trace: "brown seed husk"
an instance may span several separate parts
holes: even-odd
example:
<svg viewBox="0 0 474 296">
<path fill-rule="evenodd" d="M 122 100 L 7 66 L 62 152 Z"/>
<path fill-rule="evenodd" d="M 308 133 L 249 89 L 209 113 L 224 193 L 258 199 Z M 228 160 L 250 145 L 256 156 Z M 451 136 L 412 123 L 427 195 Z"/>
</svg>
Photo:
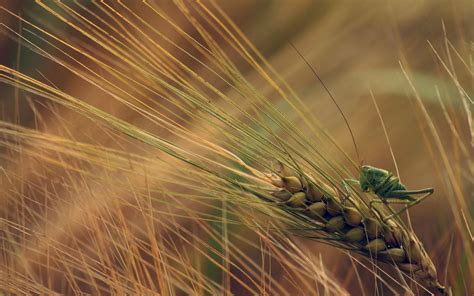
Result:
<svg viewBox="0 0 474 296">
<path fill-rule="evenodd" d="M 301 191 L 303 188 L 302 189 L 302 184 L 299 178 L 294 176 L 291 176 L 287 177 L 282 177 L 282 179 L 284 186 L 289 192 L 294 193 Z"/>
<path fill-rule="evenodd" d="M 277 187 L 281 188 L 285 186 L 285 184 L 280 176 L 273 174 L 270 176 L 270 180 L 272 184 L 273 185 Z"/>
<path fill-rule="evenodd" d="M 370 239 L 374 239 L 380 236 L 382 229 L 382 227 L 378 220 L 377 220 L 374 218 L 369 218 L 364 221 L 364 227 L 367 233 L 367 235 Z"/>
<path fill-rule="evenodd" d="M 381 251 L 386 249 L 386 244 L 384 240 L 380 239 L 375 239 L 371 241 L 364 247 L 370 252 L 373 253 L 377 253 Z"/>
<path fill-rule="evenodd" d="M 300 178 L 300 179 L 302 186 L 302 191 L 303 191 L 307 192 L 308 184 L 308 180 L 304 177 Z"/>
<path fill-rule="evenodd" d="M 432 265 L 430 265 L 423 267 L 423 263 L 421 266 L 421 270 L 416 272 L 415 273 L 415 274 L 418 279 L 422 279 L 437 278 L 437 273 L 436 268 Z"/>
<path fill-rule="evenodd" d="M 326 230 L 329 232 L 334 232 L 339 231 L 343 229 L 345 224 L 344 219 L 342 216 L 337 216 L 328 220 L 328 221 L 326 224 Z"/>
<path fill-rule="evenodd" d="M 293 207 L 305 207 L 306 203 L 306 194 L 303 192 L 298 192 L 294 194 L 293 194 L 289 200 L 287 201 L 288 205 L 292 206 Z"/>
<path fill-rule="evenodd" d="M 395 246 L 399 246 L 401 245 L 402 237 L 400 230 L 397 228 L 395 223 L 391 220 L 390 220 L 388 221 L 387 222 L 388 226 L 383 229 L 383 233 L 384 239 L 387 243 L 388 244 L 393 247 Z"/>
<path fill-rule="evenodd" d="M 420 248 L 420 245 L 416 243 L 416 241 L 411 238 L 410 237 L 409 242 L 405 247 L 406 251 L 408 257 L 411 262 L 422 263 L 423 254 Z"/>
<path fill-rule="evenodd" d="M 398 268 L 403 271 L 411 273 L 418 271 L 421 268 L 420 265 L 407 263 L 399 263 L 401 264 L 397 264 Z"/>
<path fill-rule="evenodd" d="M 307 196 L 308 200 L 312 201 L 313 202 L 318 202 L 322 200 L 323 194 L 315 184 L 311 183 L 308 184 Z"/>
<path fill-rule="evenodd" d="M 332 187 L 331 187 L 324 183 L 321 183 L 319 184 L 323 192 L 324 196 L 330 197 L 334 197 L 338 196 L 337 191 Z"/>
<path fill-rule="evenodd" d="M 279 174 L 280 175 L 284 177 L 295 175 L 295 172 L 287 166 L 286 165 L 279 161 L 278 162 L 277 167 L 277 171 Z"/>
<path fill-rule="evenodd" d="M 341 214 L 343 210 L 343 208 L 336 202 L 332 199 L 329 199 L 327 202 L 327 212 L 332 216 L 336 216 Z"/>
<path fill-rule="evenodd" d="M 287 201 L 291 198 L 292 194 L 289 191 L 285 190 L 279 190 L 281 191 L 276 191 L 271 193 L 271 195 L 278 199 L 280 201 Z"/>
<path fill-rule="evenodd" d="M 352 226 L 356 226 L 360 224 L 362 221 L 362 216 L 359 211 L 356 208 L 348 207 L 344 209 L 344 216 L 346 223 Z"/>
<path fill-rule="evenodd" d="M 382 258 L 388 261 L 400 262 L 404 262 L 406 259 L 406 254 L 404 250 L 400 248 L 392 248 L 381 252 L 380 251 L 380 255 L 384 257 Z"/>
<path fill-rule="evenodd" d="M 355 227 L 351 229 L 344 235 L 344 239 L 349 242 L 357 242 L 361 241 L 365 239 L 365 233 L 362 227 Z"/>
<path fill-rule="evenodd" d="M 319 219 L 323 217 L 326 213 L 326 204 L 323 202 L 317 202 L 308 207 L 308 216 L 313 217 L 311 218 Z"/>
</svg>

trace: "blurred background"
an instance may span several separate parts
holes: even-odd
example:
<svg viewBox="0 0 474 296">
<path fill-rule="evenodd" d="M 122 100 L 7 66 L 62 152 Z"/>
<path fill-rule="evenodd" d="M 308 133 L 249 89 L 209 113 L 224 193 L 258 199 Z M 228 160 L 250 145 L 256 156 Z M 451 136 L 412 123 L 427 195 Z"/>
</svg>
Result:
<svg viewBox="0 0 474 296">
<path fill-rule="evenodd" d="M 473 57 L 474 9 L 472 1 L 389 1 L 246 1 L 217 1 L 222 9 L 282 78 L 287 81 L 314 120 L 335 139 L 353 160 L 399 173 L 400 180 L 410 189 L 435 187 L 435 194 L 410 210 L 410 223 L 431 255 L 441 279 L 453 286 L 456 295 L 471 295 L 474 291 L 472 280 L 472 239 L 468 230 L 473 229 L 472 218 L 474 211 L 472 140 Z M 121 102 L 110 99 L 110 95 L 90 86 L 89 82 L 33 51 L 25 41 L 18 42 L 15 32 L 28 35 L 30 40 L 55 51 L 26 24 L 3 9 L 0 14 L 2 26 L 0 38 L 0 64 L 10 67 L 64 91 L 122 119 L 158 134 L 167 134 Z M 92 121 L 66 108 L 38 100 L 20 90 L 0 84 L 0 116 L 3 121 L 81 142 L 142 154 L 145 149 L 108 133 Z M 58 32 L 71 43 L 86 42 L 83 35 L 31 1 L 0 0 L 2 7 L 53 32 Z M 318 257 L 323 254 L 322 261 L 327 270 L 346 291 L 360 291 L 349 256 L 337 255 L 340 251 L 318 243 L 297 239 L 298 243 Z M 286 110 L 277 92 L 222 39 L 217 38 L 242 75 L 277 106 L 297 126 L 303 123 L 299 115 Z M 50 169 L 40 177 L 32 173 L 42 166 L 41 162 L 27 163 L 28 156 L 13 154 L 3 147 L 3 166 L 28 183 L 39 184 L 43 179 L 61 181 L 63 171 Z M 155 18 L 148 8 L 132 1 L 126 5 L 145 18 L 152 28 L 158 28 L 183 47 L 187 46 L 186 41 L 161 19 Z M 155 1 L 177 25 L 197 39 L 198 31 L 170 1 Z M 315 69 L 335 98 L 349 121 L 360 155 L 358 160 L 349 131 L 338 109 L 305 62 L 289 44 L 294 45 Z M 195 68 L 217 88 L 232 96 L 232 91 L 200 65 L 176 50 L 176 57 Z M 101 189 L 98 181 L 91 196 L 111 194 L 113 183 L 105 183 Z M 80 4 L 100 15 L 107 13 L 94 4 L 84 1 Z M 368 280 L 364 292 L 383 291 L 388 296 L 391 292 L 375 288 L 374 280 Z M 390 143 L 389 147 L 372 97 L 377 101 Z M 13 192 L 21 191 L 22 184 L 9 184 L 3 179 L 2 186 Z M 246 295 L 240 284 L 232 283 L 235 295 Z M 103 52 L 97 51 L 97 57 L 113 62 Z M 258 249 L 247 255 L 258 261 Z M 371 274 L 361 269 L 362 278 L 371 279 Z M 274 278 L 284 277 L 275 266 Z M 420 98 L 426 109 L 421 108 L 415 96 Z M 91 63 L 90 67 L 100 74 L 100 69 Z M 333 156 L 347 162 L 339 152 Z M 410 83 L 403 73 L 401 65 L 411 79 Z M 390 145 L 396 160 L 396 167 L 390 151 Z M 93 51 L 93 45 L 83 47 Z"/>
</svg>

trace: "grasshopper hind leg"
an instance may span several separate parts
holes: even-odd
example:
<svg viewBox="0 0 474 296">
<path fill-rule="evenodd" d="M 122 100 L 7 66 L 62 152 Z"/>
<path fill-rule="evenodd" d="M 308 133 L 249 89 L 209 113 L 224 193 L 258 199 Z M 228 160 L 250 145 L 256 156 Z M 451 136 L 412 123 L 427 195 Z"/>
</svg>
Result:
<svg viewBox="0 0 474 296">
<path fill-rule="evenodd" d="M 394 213 L 393 213 L 384 219 L 386 221 L 398 215 L 412 207 L 418 204 L 429 196 L 434 193 L 434 188 L 425 188 L 427 189 L 415 190 L 404 190 L 392 191 L 389 198 L 396 199 L 398 200 L 386 200 L 386 203 L 397 204 L 403 204 L 406 206 L 401 209 Z M 417 195 L 422 193 L 422 196 L 418 198 L 413 197 L 413 195 Z"/>
<path fill-rule="evenodd" d="M 409 190 L 401 191 L 400 193 L 404 194 L 409 198 L 410 202 L 408 202 L 406 206 L 394 214 L 390 215 L 387 219 L 391 219 L 394 215 L 398 215 L 401 213 L 418 204 L 425 199 L 434 193 L 434 189 L 432 188 L 428 188 L 426 189 L 410 191 Z M 423 194 L 420 198 L 415 198 L 411 195 L 415 195 L 418 194 Z M 395 195 L 399 192 L 395 191 L 394 191 Z"/>
<path fill-rule="evenodd" d="M 349 198 L 350 194 L 350 188 L 348 184 L 348 183 L 352 183 L 359 184 L 359 181 L 351 179 L 344 179 L 342 180 L 342 184 L 343 186 L 345 191 L 345 195 L 342 200 L 343 203 L 347 198 Z"/>
</svg>

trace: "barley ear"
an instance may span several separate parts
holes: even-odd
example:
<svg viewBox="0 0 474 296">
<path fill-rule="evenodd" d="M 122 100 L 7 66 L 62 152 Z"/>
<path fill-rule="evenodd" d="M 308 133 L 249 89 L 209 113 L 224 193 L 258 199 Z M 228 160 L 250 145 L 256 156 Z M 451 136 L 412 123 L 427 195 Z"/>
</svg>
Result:
<svg viewBox="0 0 474 296">
<path fill-rule="evenodd" d="M 322 240 L 326 241 L 343 249 L 349 249 L 381 262 L 389 264 L 404 272 L 426 287 L 427 289 L 440 291 L 446 295 L 447 291 L 438 281 L 436 269 L 428 254 L 414 232 L 410 230 L 396 219 L 384 219 L 391 214 L 387 211 L 382 211 L 383 218 L 380 213 L 367 206 L 360 206 L 369 204 L 356 196 L 352 197 L 351 202 L 359 206 L 347 206 L 341 203 L 341 198 L 331 186 L 319 179 L 309 178 L 309 182 L 305 189 L 305 182 L 301 176 L 305 176 L 304 171 L 297 175 L 288 175 L 280 177 L 273 175 L 271 183 L 278 187 L 278 191 L 271 193 L 280 200 L 285 199 L 285 210 L 297 212 L 308 218 L 324 225 L 320 230 L 315 230 Z M 282 168 L 285 172 L 290 171 Z"/>
</svg>

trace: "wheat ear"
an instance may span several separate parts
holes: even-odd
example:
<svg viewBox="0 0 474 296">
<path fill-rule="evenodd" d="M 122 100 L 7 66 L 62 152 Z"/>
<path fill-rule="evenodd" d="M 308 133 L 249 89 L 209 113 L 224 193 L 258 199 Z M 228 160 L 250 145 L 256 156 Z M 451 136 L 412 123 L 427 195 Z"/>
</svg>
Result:
<svg viewBox="0 0 474 296">
<path fill-rule="evenodd" d="M 393 266 L 409 275 L 420 284 L 430 290 L 436 290 L 444 295 L 450 295 L 449 291 L 438 281 L 436 268 L 420 241 L 414 232 L 407 228 L 399 218 L 386 219 L 392 210 L 386 205 L 382 208 L 373 208 L 368 206 L 368 201 L 377 196 L 372 196 L 367 199 L 339 191 L 325 182 L 303 173 L 297 173 L 281 163 L 276 171 L 267 175 L 269 182 L 276 188 L 269 193 L 274 197 L 274 202 L 285 211 L 292 213 L 304 220 L 314 223 L 318 238 L 340 248 L 352 251 Z"/>
</svg>

